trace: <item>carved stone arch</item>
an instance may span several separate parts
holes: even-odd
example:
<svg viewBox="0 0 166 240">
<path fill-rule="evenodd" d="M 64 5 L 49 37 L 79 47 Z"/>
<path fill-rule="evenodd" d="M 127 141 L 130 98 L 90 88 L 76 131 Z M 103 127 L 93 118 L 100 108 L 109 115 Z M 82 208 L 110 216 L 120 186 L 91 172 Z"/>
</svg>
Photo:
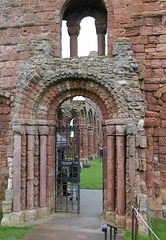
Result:
<svg viewBox="0 0 166 240">
<path fill-rule="evenodd" d="M 17 95 L 16 96 L 16 102 L 14 112 L 15 118 L 23 118 L 24 114 L 26 118 L 34 118 L 37 113 L 41 110 L 37 107 L 43 102 L 45 106 L 42 110 L 52 113 L 49 109 L 55 97 L 60 101 L 58 96 L 63 93 L 68 95 L 68 97 L 75 96 L 76 94 L 91 98 L 95 103 L 97 95 L 101 101 L 100 105 L 102 106 L 102 102 L 105 102 L 105 106 L 104 109 L 107 109 L 109 114 L 112 112 L 116 113 L 115 108 L 117 109 L 117 117 L 128 117 L 128 108 L 126 100 L 125 101 L 123 91 L 121 88 L 117 89 L 114 85 L 110 86 L 104 84 L 106 83 L 101 83 L 102 76 L 93 75 L 93 72 L 83 73 L 80 74 L 77 70 L 72 73 L 68 72 L 70 71 L 63 72 L 63 78 L 60 71 L 59 74 L 57 69 L 56 75 L 56 79 L 55 77 L 49 81 L 49 84 L 45 84 L 41 77 L 35 84 L 32 82 L 36 82 L 36 76 L 35 72 L 31 80 L 24 85 L 24 83 L 21 85 Z M 110 110 L 110 105 L 115 107 Z M 58 100 L 54 104 L 58 105 Z M 54 86 L 52 86 L 57 84 L 58 88 Z M 105 118 L 109 118 L 112 116 L 108 116 Z M 118 89 L 120 91 L 117 95 Z M 66 81 L 62 80 L 66 78 Z M 116 104 L 116 107 L 113 105 Z M 105 76 L 102 77 L 105 78 Z"/>
</svg>

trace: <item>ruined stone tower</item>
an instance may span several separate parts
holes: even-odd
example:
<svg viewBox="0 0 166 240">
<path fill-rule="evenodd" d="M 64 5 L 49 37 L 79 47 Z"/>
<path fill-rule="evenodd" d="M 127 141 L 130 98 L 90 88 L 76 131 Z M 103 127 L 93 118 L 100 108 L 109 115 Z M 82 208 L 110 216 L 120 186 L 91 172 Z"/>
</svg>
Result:
<svg viewBox="0 0 166 240">
<path fill-rule="evenodd" d="M 0 192 L 3 215 L 2 225 L 10 225 L 46 216 L 54 209 L 54 187 L 55 178 L 53 169 L 55 160 L 54 148 L 55 132 L 58 108 L 65 100 L 78 95 L 89 98 L 97 104 L 101 111 L 103 119 L 104 149 L 103 171 L 104 175 L 104 212 L 109 220 L 113 221 L 119 226 L 130 228 L 131 220 L 130 212 L 132 200 L 136 203 L 140 200 L 141 213 L 146 217 L 146 199 L 149 205 L 152 216 L 163 217 L 166 211 L 166 74 L 166 2 L 162 0 L 118 0 L 6 0 L 1 0 L 0 5 Z M 81 20 L 88 15 L 95 18 L 96 31 L 98 38 L 98 56 L 77 58 L 77 40 L 79 33 Z M 61 59 L 61 32 L 62 20 L 67 20 L 68 31 L 70 38 L 70 59 Z M 108 56 L 105 56 L 105 35 L 107 31 Z"/>
</svg>

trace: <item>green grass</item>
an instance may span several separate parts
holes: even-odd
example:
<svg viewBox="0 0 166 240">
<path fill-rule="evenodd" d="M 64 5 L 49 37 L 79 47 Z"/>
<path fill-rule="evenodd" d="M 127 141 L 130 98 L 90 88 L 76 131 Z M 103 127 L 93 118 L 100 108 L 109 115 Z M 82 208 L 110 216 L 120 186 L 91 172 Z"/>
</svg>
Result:
<svg viewBox="0 0 166 240">
<path fill-rule="evenodd" d="M 17 240 L 21 239 L 29 232 L 34 228 L 32 227 L 6 227 L 0 226 L 0 240 Z M 1 223 L 2 216 L 2 212 L 0 209 L 0 221 Z"/>
<path fill-rule="evenodd" d="M 1 227 L 0 225 L 0 239 L 3 240 L 17 240 L 21 239 L 29 232 L 34 228 L 30 227 Z"/>
<path fill-rule="evenodd" d="M 166 240 L 166 219 L 152 219 L 152 226 L 153 230 L 157 236 L 158 236 L 160 240 Z"/>
<path fill-rule="evenodd" d="M 152 219 L 152 229 L 157 236 L 160 240 L 166 240 L 166 219 Z M 127 231 L 126 231 L 124 236 L 125 238 L 125 240 L 131 240 L 132 238 L 132 233 Z M 151 239 L 150 237 L 140 236 L 139 234 L 138 239 L 139 240 L 149 240 Z M 153 237 L 154 240 L 157 238 Z"/>
<path fill-rule="evenodd" d="M 82 168 L 81 171 L 81 175 L 80 188 L 83 189 L 93 189 L 102 190 L 103 188 L 103 178 L 102 174 L 103 170 L 102 169 L 103 164 L 100 160 L 98 156 L 95 160 L 91 160 L 86 164 L 90 165 L 90 168 Z"/>
<path fill-rule="evenodd" d="M 124 235 L 125 240 L 131 240 L 132 238 L 132 233 L 127 231 L 126 231 Z M 140 240 L 150 240 L 150 238 L 148 237 L 142 236 L 140 235 L 139 234 L 137 239 Z"/>
</svg>

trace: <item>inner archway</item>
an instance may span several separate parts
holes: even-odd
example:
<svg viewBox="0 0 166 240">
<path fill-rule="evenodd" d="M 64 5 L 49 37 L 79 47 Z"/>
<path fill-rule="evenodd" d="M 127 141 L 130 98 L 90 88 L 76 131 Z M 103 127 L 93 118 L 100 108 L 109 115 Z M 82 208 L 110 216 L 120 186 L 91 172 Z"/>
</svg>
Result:
<svg viewBox="0 0 166 240">
<path fill-rule="evenodd" d="M 86 193 L 85 189 L 97 190 L 101 192 L 96 192 L 101 198 L 96 210 L 102 214 L 102 204 L 101 206 L 103 184 L 102 179 L 102 161 L 100 161 L 99 155 L 100 149 L 103 145 L 102 122 L 102 115 L 98 106 L 88 98 L 84 98 L 80 96 L 73 97 L 66 100 L 59 106 L 58 115 L 56 120 L 55 137 L 55 144 L 56 148 L 55 153 L 55 166 L 56 171 L 55 184 L 55 211 L 79 212 L 86 209 L 83 201 L 85 192 Z M 71 172 L 73 168 L 76 172 Z"/>
</svg>

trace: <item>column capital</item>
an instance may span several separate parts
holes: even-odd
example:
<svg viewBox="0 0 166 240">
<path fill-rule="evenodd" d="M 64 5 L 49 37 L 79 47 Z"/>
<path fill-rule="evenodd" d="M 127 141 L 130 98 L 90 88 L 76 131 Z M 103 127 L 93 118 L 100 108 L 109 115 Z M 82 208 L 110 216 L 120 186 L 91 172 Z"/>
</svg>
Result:
<svg viewBox="0 0 166 240">
<path fill-rule="evenodd" d="M 106 128 L 106 134 L 109 135 L 116 135 L 116 129 L 115 125 L 107 125 Z"/>
<path fill-rule="evenodd" d="M 68 32 L 69 36 L 74 35 L 78 36 L 80 31 L 80 22 L 78 21 L 69 21 L 67 22 Z"/>
<path fill-rule="evenodd" d="M 126 133 L 126 125 L 116 125 L 116 135 L 125 135 Z"/>
<path fill-rule="evenodd" d="M 102 34 L 104 34 L 105 35 L 107 31 L 107 24 L 106 20 L 96 20 L 95 23 L 96 27 L 96 31 L 97 35 Z"/>
<path fill-rule="evenodd" d="M 49 127 L 47 126 L 39 126 L 39 135 L 48 135 L 49 133 Z"/>
<path fill-rule="evenodd" d="M 32 135 L 36 135 L 37 130 L 36 126 L 26 126 L 26 130 L 27 134 Z"/>
<path fill-rule="evenodd" d="M 12 130 L 16 133 L 14 134 L 25 135 L 25 126 L 19 125 L 13 125 L 12 128 Z"/>
</svg>

